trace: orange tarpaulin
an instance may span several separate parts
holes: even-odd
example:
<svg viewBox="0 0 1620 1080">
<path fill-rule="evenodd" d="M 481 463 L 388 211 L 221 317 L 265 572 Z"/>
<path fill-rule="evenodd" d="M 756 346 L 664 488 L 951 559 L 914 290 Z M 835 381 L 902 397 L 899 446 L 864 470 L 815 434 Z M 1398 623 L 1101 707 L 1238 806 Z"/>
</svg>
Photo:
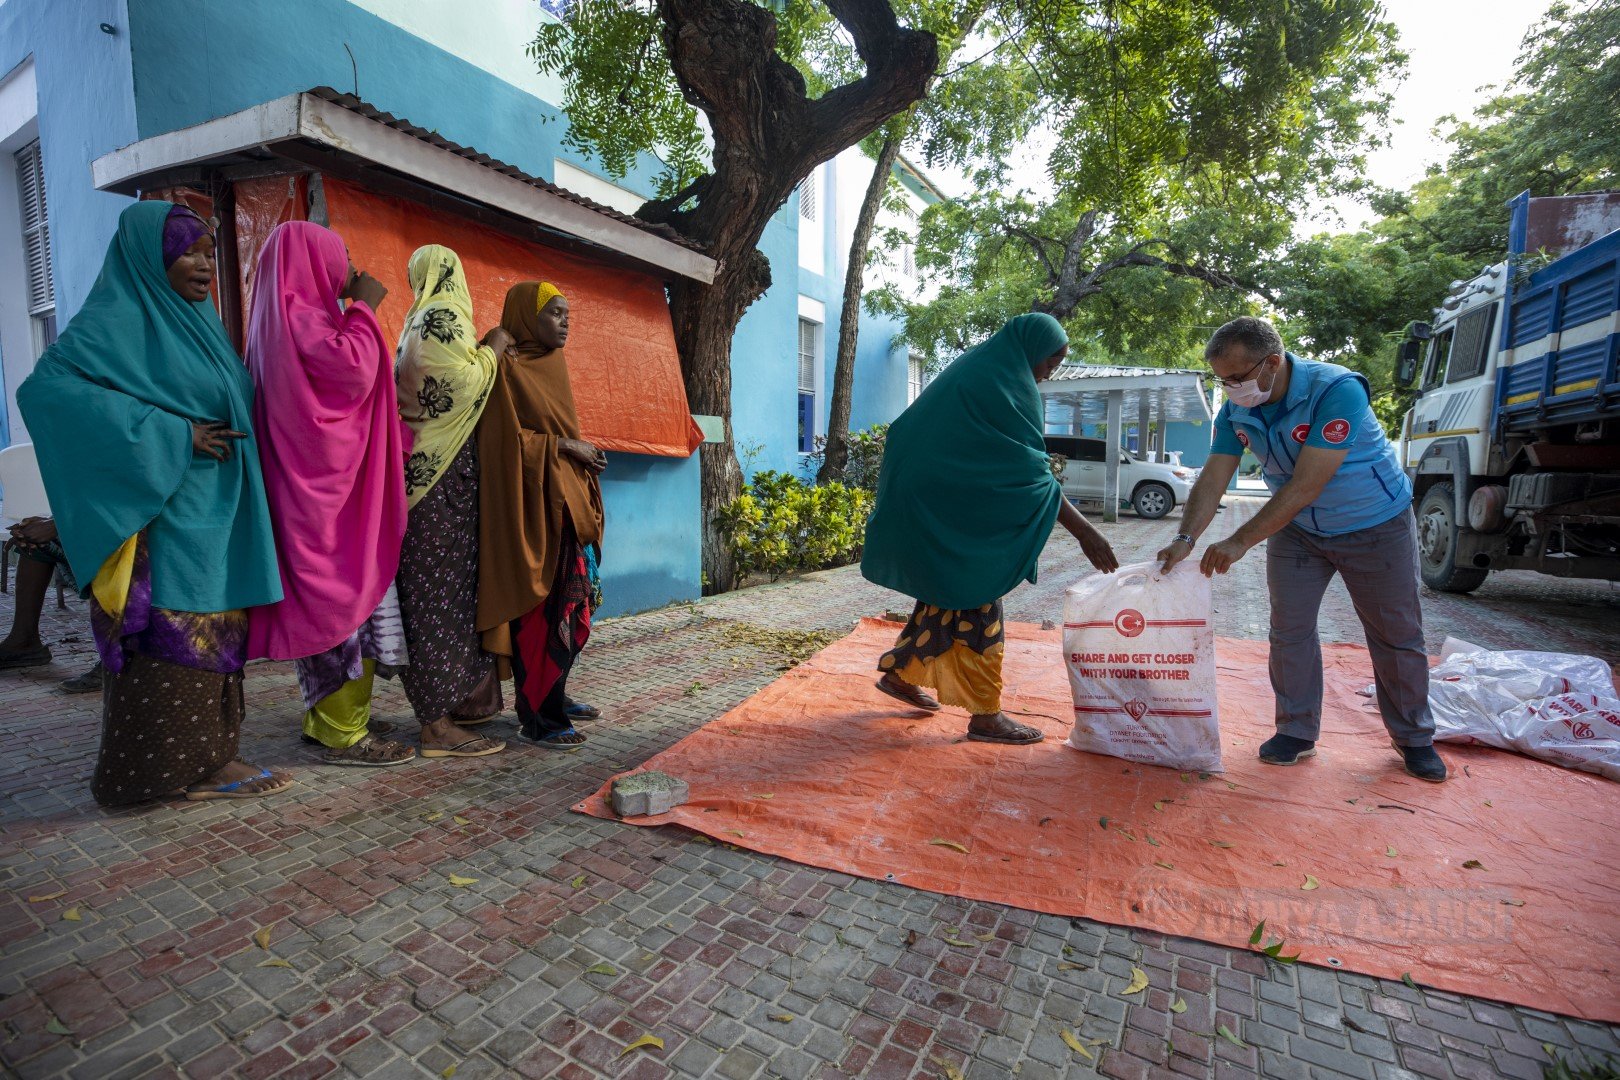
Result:
<svg viewBox="0 0 1620 1080">
<path fill-rule="evenodd" d="M 1274 732 L 1265 642 L 1219 639 L 1216 654 L 1225 775 L 1188 774 L 1079 752 L 1064 744 L 1073 714 L 1059 632 L 1008 624 L 1006 710 L 1046 731 L 1047 742 L 1023 748 L 966 742 L 962 711 L 914 712 L 874 689 L 876 659 L 898 633 L 899 625 L 866 619 L 856 631 L 646 764 L 689 782 L 691 801 L 665 816 L 633 819 L 635 824 L 679 824 L 732 844 L 847 873 L 974 899 L 1247 947 L 1257 922 L 1303 961 L 1495 999 L 1620 1023 L 1620 846 L 1620 784 L 1484 747 L 1441 747 L 1454 775 L 1440 786 L 1404 775 L 1373 706 L 1355 693 L 1372 678 L 1367 653 L 1361 646 L 1325 645 L 1326 702 L 1320 757 L 1292 769 L 1261 765 L 1254 750 Z M 605 789 L 575 809 L 609 818 Z"/>
<path fill-rule="evenodd" d="M 513 237 L 403 199 L 382 195 L 327 177 L 323 183 L 330 225 L 348 244 L 353 263 L 384 282 L 390 293 L 378 316 L 390 340 L 396 340 L 412 295 L 406 277 L 409 255 L 422 244 L 437 243 L 458 251 L 466 270 L 480 333 L 498 323 L 507 289 L 518 281 L 542 279 L 555 283 L 569 299 L 572 315 L 567 356 L 583 436 L 603 449 L 664 456 L 688 457 L 704 439 L 689 413 L 663 283 L 652 276 L 605 265 Z"/>
</svg>

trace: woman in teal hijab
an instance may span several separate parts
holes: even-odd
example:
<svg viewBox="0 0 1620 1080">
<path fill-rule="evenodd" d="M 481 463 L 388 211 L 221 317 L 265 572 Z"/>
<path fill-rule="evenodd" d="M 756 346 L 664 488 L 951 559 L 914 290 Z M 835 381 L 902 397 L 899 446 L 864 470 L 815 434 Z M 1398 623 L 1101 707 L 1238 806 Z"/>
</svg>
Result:
<svg viewBox="0 0 1620 1080">
<path fill-rule="evenodd" d="M 190 799 L 256 797 L 286 788 L 291 778 L 235 760 L 242 717 L 247 608 L 282 598 L 273 537 L 251 426 L 252 382 L 209 300 L 214 274 L 214 235 L 189 208 L 146 200 L 125 208 L 99 277 L 78 314 L 17 390 L 18 403 L 33 438 L 64 552 L 91 603 L 92 627 L 108 679 L 104 700 L 103 736 L 91 792 L 104 806 L 139 802 L 183 789 Z"/>
<path fill-rule="evenodd" d="M 1001 598 L 1022 581 L 1036 582 L 1038 560 L 1055 523 L 1062 522 L 1095 568 L 1110 573 L 1119 566 L 1109 543 L 1066 499 L 1049 466 L 1038 382 L 1050 377 L 1068 353 L 1068 338 L 1058 321 L 1045 313 L 1014 317 L 992 337 L 948 366 L 889 428 L 875 509 L 867 529 L 862 567 L 866 579 L 917 599 L 915 609 L 893 649 L 881 658 L 879 689 L 919 709 L 938 710 L 942 703 L 970 711 L 969 739 L 1019 745 L 1041 741 L 1041 731 L 1008 719 L 999 708 L 1004 634 Z M 938 700 L 922 692 L 921 687 L 936 689 Z"/>
</svg>

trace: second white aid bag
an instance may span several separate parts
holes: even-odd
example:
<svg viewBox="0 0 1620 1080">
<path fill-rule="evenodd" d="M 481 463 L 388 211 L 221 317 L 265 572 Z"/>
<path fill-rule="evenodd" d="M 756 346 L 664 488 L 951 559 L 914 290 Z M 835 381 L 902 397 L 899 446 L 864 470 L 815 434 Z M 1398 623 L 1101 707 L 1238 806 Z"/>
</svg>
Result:
<svg viewBox="0 0 1620 1080">
<path fill-rule="evenodd" d="M 1210 582 L 1194 563 L 1182 562 L 1165 575 L 1156 562 L 1126 565 L 1113 574 L 1091 574 L 1070 588 L 1065 597 L 1064 658 L 1074 701 L 1075 721 L 1068 743 L 1076 749 L 1174 769 L 1222 772 L 1216 691 L 1215 656 Z"/>
</svg>

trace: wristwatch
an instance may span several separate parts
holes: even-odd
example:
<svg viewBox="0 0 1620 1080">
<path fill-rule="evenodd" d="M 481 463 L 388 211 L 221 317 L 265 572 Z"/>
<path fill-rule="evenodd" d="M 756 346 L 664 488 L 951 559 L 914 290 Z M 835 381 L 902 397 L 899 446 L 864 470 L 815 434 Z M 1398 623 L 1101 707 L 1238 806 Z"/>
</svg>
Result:
<svg viewBox="0 0 1620 1080">
<path fill-rule="evenodd" d="M 1196 542 L 1194 537 L 1185 533 L 1180 533 L 1172 538 L 1172 544 L 1178 542 L 1185 542 L 1190 546 L 1195 546 Z"/>
</svg>

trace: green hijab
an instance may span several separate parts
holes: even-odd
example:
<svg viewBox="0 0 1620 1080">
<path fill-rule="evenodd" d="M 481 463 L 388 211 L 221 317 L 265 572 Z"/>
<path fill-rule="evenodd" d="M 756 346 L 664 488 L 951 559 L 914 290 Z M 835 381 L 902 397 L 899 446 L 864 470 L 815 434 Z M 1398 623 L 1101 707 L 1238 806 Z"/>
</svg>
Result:
<svg viewBox="0 0 1620 1080">
<path fill-rule="evenodd" d="M 889 428 L 874 512 L 867 528 L 861 571 L 868 580 L 943 609 L 970 609 L 996 601 L 1023 580 L 1036 581 L 1038 558 L 1054 526 L 1062 497 L 1060 485 L 1050 471 L 1044 440 L 1043 408 L 1032 368 L 1068 343 L 1059 321 L 1046 314 L 1026 314 L 1012 319 L 992 337 L 947 367 Z"/>
<path fill-rule="evenodd" d="M 33 439 L 58 532 L 77 581 L 87 590 L 105 560 L 130 537 L 146 529 L 154 606 L 184 611 L 215 612 L 276 602 L 282 596 L 258 453 L 251 437 L 252 381 L 209 301 L 187 302 L 168 284 L 161 245 L 171 203 L 153 200 L 125 207 L 99 276 L 82 308 L 16 391 L 18 404 Z M 192 451 L 192 421 L 222 421 L 250 437 L 233 443 L 231 457 L 223 463 Z"/>
</svg>

